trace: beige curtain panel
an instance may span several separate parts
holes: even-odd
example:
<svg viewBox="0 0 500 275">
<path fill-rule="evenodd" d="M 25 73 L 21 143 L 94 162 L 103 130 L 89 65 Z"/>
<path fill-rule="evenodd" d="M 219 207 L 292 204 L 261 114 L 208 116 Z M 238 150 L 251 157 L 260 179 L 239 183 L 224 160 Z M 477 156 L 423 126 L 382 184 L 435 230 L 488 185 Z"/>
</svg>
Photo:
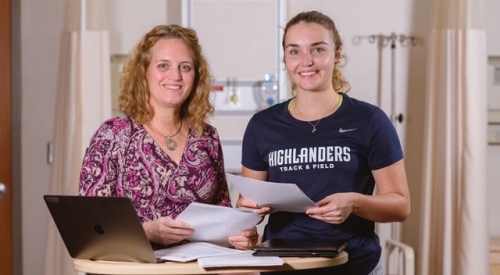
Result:
<svg viewBox="0 0 500 275">
<path fill-rule="evenodd" d="M 484 1 L 464 0 L 436 0 L 434 8 L 434 24 L 429 36 L 425 129 L 423 201 L 422 234 L 419 265 L 421 275 L 448 275 L 489 274 L 489 237 L 487 215 L 486 149 L 487 145 L 487 99 L 486 70 L 487 66 L 486 33 L 484 26 Z"/>
<path fill-rule="evenodd" d="M 83 155 L 93 133 L 104 120 L 111 117 L 111 89 L 109 36 L 107 31 L 94 30 L 90 31 L 85 29 L 87 25 L 84 20 L 81 26 L 74 21 L 86 16 L 81 13 L 86 2 L 71 0 L 67 3 L 67 10 L 66 31 L 62 34 L 61 45 L 54 134 L 54 155 L 51 173 L 51 194 L 72 195 L 77 195 L 79 175 Z M 48 232 L 45 257 L 45 275 L 65 275 L 78 274 L 73 267 L 73 260 L 70 256 L 51 217 L 48 215 Z M 93 1 L 88 8 L 89 14 L 94 14 L 92 10 L 102 11 L 101 3 Z"/>
</svg>

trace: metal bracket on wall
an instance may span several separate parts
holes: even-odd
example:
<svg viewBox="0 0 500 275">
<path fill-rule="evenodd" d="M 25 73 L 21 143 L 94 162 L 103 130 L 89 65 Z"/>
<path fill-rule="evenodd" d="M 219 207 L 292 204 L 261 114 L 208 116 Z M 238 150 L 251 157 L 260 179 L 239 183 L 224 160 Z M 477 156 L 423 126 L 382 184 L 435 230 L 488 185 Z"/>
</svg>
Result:
<svg viewBox="0 0 500 275">
<path fill-rule="evenodd" d="M 424 40 L 418 37 L 401 34 L 397 34 L 393 32 L 389 35 L 385 35 L 381 34 L 365 36 L 357 36 L 353 38 L 353 44 L 357 45 L 361 44 L 361 40 L 366 39 L 370 43 L 377 43 L 379 50 L 379 71 L 377 93 L 377 105 L 380 106 L 381 102 L 381 85 L 382 81 L 381 64 L 382 49 L 387 46 L 390 46 L 391 50 L 391 111 L 390 118 L 394 125 L 397 122 L 402 123 L 404 118 L 402 113 L 396 114 L 396 90 L 395 86 L 396 74 L 396 47 L 398 43 L 402 46 L 415 46 L 424 44 Z"/>
<path fill-rule="evenodd" d="M 53 142 L 48 142 L 47 145 L 47 164 L 51 165 L 52 163 L 53 165 L 53 151 L 54 147 Z"/>
</svg>

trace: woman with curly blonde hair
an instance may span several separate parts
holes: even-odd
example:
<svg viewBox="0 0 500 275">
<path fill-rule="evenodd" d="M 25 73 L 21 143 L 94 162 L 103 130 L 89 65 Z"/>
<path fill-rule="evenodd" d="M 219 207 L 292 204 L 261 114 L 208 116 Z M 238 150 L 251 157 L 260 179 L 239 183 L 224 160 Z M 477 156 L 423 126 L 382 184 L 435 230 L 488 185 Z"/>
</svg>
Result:
<svg viewBox="0 0 500 275">
<path fill-rule="evenodd" d="M 213 81 L 208 64 L 202 53 L 201 47 L 198 42 L 197 34 L 194 30 L 174 25 L 167 26 L 162 25 L 154 27 L 148 34 L 147 33 L 135 47 L 123 68 L 120 82 L 121 92 L 119 99 L 119 106 L 122 113 L 141 123 L 147 124 L 154 117 L 154 111 L 152 107 L 149 103 L 150 95 L 146 74 L 151 61 L 151 50 L 158 40 L 163 39 L 182 39 L 191 50 L 195 68 L 195 78 L 193 91 L 181 106 L 180 115 L 187 120 L 195 131 L 200 133 L 205 125 L 208 117 L 212 115 L 214 110 L 209 98 Z"/>
<path fill-rule="evenodd" d="M 192 202 L 197 202 L 232 207 L 225 175 L 221 145 L 217 130 L 206 121 L 213 114 L 214 108 L 210 101 L 212 78 L 209 68 L 194 30 L 176 25 L 159 25 L 144 35 L 132 51 L 123 68 L 120 81 L 121 91 L 119 98 L 119 106 L 123 115 L 107 120 L 101 125 L 92 138 L 83 160 L 79 185 L 79 194 L 86 196 L 121 196 L 131 198 L 148 237 L 155 248 L 177 245 L 193 235 L 194 231 L 184 222 L 174 219 Z M 239 249 L 248 249 L 256 245 L 258 234 L 254 226 L 238 235 L 228 237 L 229 243 Z"/>
</svg>

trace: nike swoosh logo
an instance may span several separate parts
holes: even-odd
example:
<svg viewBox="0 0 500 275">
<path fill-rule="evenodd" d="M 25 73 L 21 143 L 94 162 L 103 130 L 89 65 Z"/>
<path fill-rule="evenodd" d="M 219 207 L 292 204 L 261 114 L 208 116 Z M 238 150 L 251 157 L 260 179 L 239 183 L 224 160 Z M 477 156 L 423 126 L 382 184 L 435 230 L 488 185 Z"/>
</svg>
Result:
<svg viewBox="0 0 500 275">
<path fill-rule="evenodd" d="M 339 133 L 343 133 L 357 130 L 357 128 L 347 129 L 340 128 L 339 131 Z"/>
</svg>

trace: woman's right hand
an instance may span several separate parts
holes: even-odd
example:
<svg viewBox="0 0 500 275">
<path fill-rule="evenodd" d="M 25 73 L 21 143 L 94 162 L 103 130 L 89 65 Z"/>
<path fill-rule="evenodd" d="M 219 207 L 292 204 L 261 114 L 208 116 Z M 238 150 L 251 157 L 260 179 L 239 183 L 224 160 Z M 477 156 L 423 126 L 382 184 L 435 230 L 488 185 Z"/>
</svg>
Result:
<svg viewBox="0 0 500 275">
<path fill-rule="evenodd" d="M 151 221 L 143 223 L 143 227 L 149 240 L 155 243 L 164 245 L 168 245 L 179 242 L 194 235 L 195 232 L 194 229 L 190 228 L 188 224 L 182 221 L 175 220 L 169 217 L 161 217 L 161 218 Z"/>
<path fill-rule="evenodd" d="M 251 209 L 255 211 L 257 213 L 262 216 L 264 216 L 273 212 L 273 208 L 265 206 L 264 207 L 260 207 L 257 203 L 251 200 L 249 200 L 245 198 L 240 194 L 240 195 L 236 204 L 237 208 L 242 208 Z"/>
<path fill-rule="evenodd" d="M 273 212 L 275 212 L 273 208 L 265 206 L 266 207 L 260 207 L 256 202 L 249 200 L 245 198 L 240 194 L 236 206 L 239 208 L 244 208 L 251 209 L 255 211 L 262 216 L 262 219 L 264 219 L 264 216 Z M 243 166 L 242 169 L 242 176 L 248 178 L 263 181 L 267 181 L 268 177 L 268 171 L 259 171 L 253 170 Z"/>
</svg>

